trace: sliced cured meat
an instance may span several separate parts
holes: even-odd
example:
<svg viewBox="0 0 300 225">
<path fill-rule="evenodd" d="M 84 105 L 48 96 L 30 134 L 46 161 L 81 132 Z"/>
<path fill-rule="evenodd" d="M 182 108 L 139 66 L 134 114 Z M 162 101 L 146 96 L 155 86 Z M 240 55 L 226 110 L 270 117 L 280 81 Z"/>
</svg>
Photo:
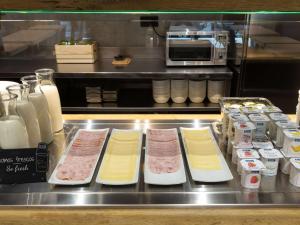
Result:
<svg viewBox="0 0 300 225">
<path fill-rule="evenodd" d="M 69 154 L 76 156 L 80 156 L 89 155 L 99 154 L 100 150 L 100 145 L 101 147 L 103 143 L 105 138 L 106 132 L 104 131 L 94 132 L 82 131 L 78 131 L 80 132 L 76 139 L 73 141 Z"/>
<path fill-rule="evenodd" d="M 86 179 L 90 174 L 91 173 L 96 160 L 97 160 L 97 157 L 93 156 L 83 156 L 85 157 L 79 156 L 74 156 L 68 155 L 65 160 L 63 164 L 59 165 L 56 175 L 58 179 L 63 180 L 71 180 L 75 181 L 82 180 Z"/>
<path fill-rule="evenodd" d="M 153 156 L 161 157 L 166 156 L 172 156 L 176 155 L 180 153 L 178 142 L 177 140 L 174 140 L 166 142 L 162 142 L 152 141 L 150 139 L 148 146 L 148 155 Z"/>
<path fill-rule="evenodd" d="M 148 159 L 148 164 L 150 168 L 151 172 L 160 174 L 163 173 L 173 173 L 177 171 L 180 167 L 180 159 L 181 159 L 180 155 L 175 155 L 177 156 L 167 157 L 155 157 L 149 156 Z"/>
<path fill-rule="evenodd" d="M 148 161 L 147 163 L 151 172 L 156 174 L 167 173 L 174 173 L 180 169 L 181 155 L 177 132 L 176 130 L 154 129 L 156 130 L 147 130 L 147 153 Z"/>
<path fill-rule="evenodd" d="M 176 130 L 160 129 L 149 129 L 147 134 L 149 135 L 149 140 L 157 141 L 166 142 L 174 140 L 177 140 L 177 132 Z"/>
<path fill-rule="evenodd" d="M 61 164 L 57 166 L 56 178 L 61 180 L 76 181 L 80 181 L 84 180 L 90 176 L 93 171 L 96 164 L 102 148 L 101 148 L 105 140 L 106 134 L 107 134 L 107 130 L 98 131 L 94 131 L 80 130 L 76 138 L 72 143 L 70 149 L 67 154 L 67 155 Z"/>
</svg>

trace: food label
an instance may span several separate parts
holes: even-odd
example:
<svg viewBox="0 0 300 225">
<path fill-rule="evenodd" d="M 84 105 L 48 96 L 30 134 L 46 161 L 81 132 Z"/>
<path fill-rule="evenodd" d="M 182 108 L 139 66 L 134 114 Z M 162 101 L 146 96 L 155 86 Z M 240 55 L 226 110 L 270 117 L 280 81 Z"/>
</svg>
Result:
<svg viewBox="0 0 300 225">
<path fill-rule="evenodd" d="M 48 170 L 48 152 L 46 144 L 39 144 L 39 148 L 22 149 L 18 149 L 0 150 L 0 183 L 3 184 L 30 183 L 35 182 L 46 182 L 46 173 Z"/>
</svg>

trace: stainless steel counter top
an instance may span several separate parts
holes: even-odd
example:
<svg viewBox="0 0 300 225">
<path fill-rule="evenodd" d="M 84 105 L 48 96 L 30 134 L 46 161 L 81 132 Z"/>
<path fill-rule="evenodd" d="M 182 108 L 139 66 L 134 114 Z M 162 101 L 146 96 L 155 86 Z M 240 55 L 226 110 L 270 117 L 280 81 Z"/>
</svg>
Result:
<svg viewBox="0 0 300 225">
<path fill-rule="evenodd" d="M 133 59 L 129 65 L 124 67 L 119 67 L 112 65 L 112 59 L 100 59 L 93 64 L 57 64 L 55 59 L 46 59 L 24 60 L 10 59 L 12 60 L 0 60 L 0 77 L 7 78 L 18 78 L 27 74 L 32 74 L 36 68 L 52 68 L 56 71 L 55 76 L 57 78 L 94 78 L 137 79 L 194 79 L 226 79 L 230 80 L 232 77 L 232 71 L 227 66 L 199 67 L 166 67 L 164 59 Z M 164 74 L 163 78 L 160 76 Z"/>
<path fill-rule="evenodd" d="M 234 176 L 234 180 L 229 182 L 217 183 L 202 183 L 192 181 L 189 171 L 186 171 L 187 177 L 187 181 L 184 185 L 164 186 L 148 185 L 144 183 L 143 172 L 143 164 L 144 154 L 142 158 L 140 170 L 139 183 L 135 185 L 119 186 L 108 186 L 95 183 L 95 175 L 92 181 L 89 185 L 79 186 L 56 186 L 45 183 L 36 183 L 9 185 L 0 185 L 0 207 L 109 207 L 133 207 L 137 208 L 144 207 L 154 208 L 159 207 L 247 207 L 296 207 L 300 206 L 300 189 L 289 184 L 288 177 L 280 172 L 276 177 L 263 177 L 260 190 L 251 190 L 242 188 L 240 184 L 240 178 L 236 172 L 236 166 L 231 163 L 231 158 L 226 156 L 227 161 Z M 50 166 L 49 175 L 50 175 L 67 144 L 79 128 L 118 128 L 122 129 L 131 128 L 138 128 L 142 129 L 151 128 L 197 127 L 206 126 L 211 126 L 211 121 L 190 120 L 180 121 L 171 120 L 167 121 L 135 120 L 137 121 L 89 121 L 65 121 L 64 131 L 55 135 L 55 141 L 49 146 L 50 156 Z M 103 151 L 99 162 L 101 162 L 104 151 Z M 184 157 L 185 164 L 186 166 L 186 158 Z M 97 172 L 100 163 L 98 163 Z"/>
</svg>

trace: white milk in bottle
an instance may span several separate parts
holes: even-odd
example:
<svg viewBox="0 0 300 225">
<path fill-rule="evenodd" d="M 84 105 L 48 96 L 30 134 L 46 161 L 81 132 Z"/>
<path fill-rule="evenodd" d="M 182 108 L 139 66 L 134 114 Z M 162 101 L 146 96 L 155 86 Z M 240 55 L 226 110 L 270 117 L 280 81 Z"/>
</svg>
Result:
<svg viewBox="0 0 300 225">
<path fill-rule="evenodd" d="M 54 71 L 51 69 L 40 69 L 35 71 L 38 81 L 39 85 L 38 86 L 45 96 L 47 100 L 51 117 L 51 121 L 53 132 L 57 132 L 63 129 L 63 121 L 61 108 L 61 104 L 58 90 L 53 80 L 53 75 Z"/>
<path fill-rule="evenodd" d="M 22 84 L 18 85 L 14 85 L 7 87 L 7 89 L 9 93 L 18 95 L 18 98 L 16 102 L 15 113 L 14 110 L 10 109 L 10 113 L 12 114 L 16 113 L 16 115 L 20 116 L 24 121 L 26 126 L 29 140 L 29 146 L 32 148 L 36 148 L 41 140 L 40 129 L 35 109 L 32 103 L 28 101 L 29 85 L 25 84 Z"/>
<path fill-rule="evenodd" d="M 37 84 L 37 80 L 35 75 L 30 75 L 32 76 L 25 76 L 21 78 L 21 80 L 23 84 L 27 84 L 30 86 L 29 91 L 28 99 L 34 106 L 36 111 L 39 124 L 41 137 L 41 141 L 46 143 L 48 144 L 52 142 L 53 140 L 53 133 L 51 121 L 51 117 L 49 112 L 47 100 L 45 96 L 42 92 L 38 92 L 38 89 L 36 89 Z"/>
<path fill-rule="evenodd" d="M 0 95 L 0 148 L 3 149 L 10 149 L 29 148 L 29 144 L 27 131 L 24 122 L 19 116 L 15 115 L 9 115 L 9 108 L 11 108 L 15 107 L 15 103 L 17 98 L 17 95 L 13 94 L 2 94 L 4 95 Z"/>
</svg>

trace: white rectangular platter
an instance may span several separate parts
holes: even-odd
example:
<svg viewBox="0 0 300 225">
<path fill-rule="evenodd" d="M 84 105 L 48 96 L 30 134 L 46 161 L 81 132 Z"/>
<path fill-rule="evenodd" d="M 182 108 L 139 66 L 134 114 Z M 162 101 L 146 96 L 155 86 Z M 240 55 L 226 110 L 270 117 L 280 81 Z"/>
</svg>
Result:
<svg viewBox="0 0 300 225">
<path fill-rule="evenodd" d="M 148 153 L 150 140 L 149 139 L 148 131 L 147 129 L 146 136 L 146 147 L 145 154 L 144 173 L 144 177 L 145 183 L 149 184 L 160 185 L 172 185 L 181 184 L 186 182 L 186 177 L 184 165 L 182 156 L 181 151 L 179 139 L 178 135 L 177 130 L 176 128 L 172 129 L 162 129 L 165 130 L 175 131 L 177 136 L 177 141 L 176 139 L 179 148 L 180 154 L 180 165 L 179 169 L 175 172 L 167 173 L 153 173 L 150 168 L 149 161 L 149 155 Z M 159 129 L 150 129 L 153 130 L 161 130 Z"/>
<path fill-rule="evenodd" d="M 79 129 L 63 154 L 60 159 L 56 167 L 51 175 L 50 180 L 49 178 L 48 183 L 58 185 L 76 185 L 87 184 L 91 182 L 92 178 L 94 173 L 101 154 L 104 144 L 106 140 L 109 129 L 97 129 L 93 130 L 87 129 Z M 73 181 L 71 180 L 62 180 L 57 178 L 57 174 L 59 166 L 63 164 L 74 142 L 78 136 L 80 132 L 80 131 L 97 132 L 105 132 L 105 137 L 101 145 L 100 147 L 99 145 L 99 151 L 96 157 L 97 158 L 94 164 L 89 175 L 86 179 L 82 180 Z"/>
<path fill-rule="evenodd" d="M 99 169 L 99 171 L 97 175 L 96 182 L 99 183 L 107 185 L 127 185 L 134 184 L 138 182 L 139 176 L 140 160 L 141 156 L 142 140 L 143 134 L 142 130 L 137 130 L 131 129 L 125 130 L 117 129 L 113 129 L 111 135 L 112 136 L 113 136 L 115 132 L 119 132 L 138 131 L 139 133 L 139 135 L 138 146 L 136 150 L 137 158 L 135 164 L 135 174 L 132 180 L 122 181 L 124 180 L 116 180 L 116 181 L 101 179 L 100 174 L 103 169 L 104 166 L 103 165 L 106 158 L 107 156 L 108 158 L 107 149 L 105 153 Z M 107 146 L 107 148 L 109 144 L 109 141 Z M 110 141 L 112 139 L 108 140 Z"/>
<path fill-rule="evenodd" d="M 197 128 L 185 128 L 181 127 L 180 129 L 184 146 L 185 152 L 187 159 L 189 167 L 190 172 L 193 180 L 195 181 L 202 182 L 223 182 L 228 181 L 233 179 L 232 173 L 231 172 L 225 160 L 223 155 L 220 150 L 212 133 L 210 128 L 209 127 Z M 191 161 L 187 148 L 187 144 L 186 144 L 183 132 L 185 130 L 208 130 L 211 137 L 215 146 L 217 157 L 219 158 L 221 169 L 215 170 L 200 169 L 196 169 L 192 167 Z M 201 151 L 201 149 L 198 150 Z"/>
</svg>

